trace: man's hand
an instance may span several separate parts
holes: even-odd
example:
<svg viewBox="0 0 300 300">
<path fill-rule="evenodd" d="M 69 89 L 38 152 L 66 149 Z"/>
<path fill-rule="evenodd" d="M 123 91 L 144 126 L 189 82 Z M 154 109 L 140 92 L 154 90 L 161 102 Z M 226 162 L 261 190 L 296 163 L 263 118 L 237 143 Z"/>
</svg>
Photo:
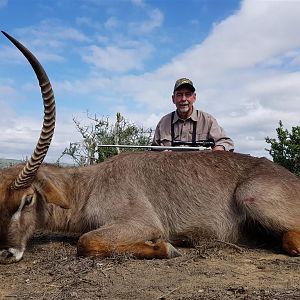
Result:
<svg viewBox="0 0 300 300">
<path fill-rule="evenodd" d="M 225 150 L 224 146 L 218 145 L 216 146 L 211 150 L 216 151 L 225 151 Z"/>
</svg>

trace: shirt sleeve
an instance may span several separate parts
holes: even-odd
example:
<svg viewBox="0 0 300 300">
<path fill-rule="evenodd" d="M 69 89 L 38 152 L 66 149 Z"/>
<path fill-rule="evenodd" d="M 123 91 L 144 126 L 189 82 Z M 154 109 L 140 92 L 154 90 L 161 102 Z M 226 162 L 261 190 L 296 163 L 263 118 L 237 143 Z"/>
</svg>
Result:
<svg viewBox="0 0 300 300">
<path fill-rule="evenodd" d="M 156 127 L 152 142 L 152 146 L 159 146 L 161 145 L 160 140 L 161 140 L 160 137 L 160 123 L 162 122 L 159 122 Z"/>
<path fill-rule="evenodd" d="M 226 151 L 234 151 L 234 145 L 233 141 L 229 138 L 224 130 L 218 123 L 216 119 L 210 115 L 209 117 L 210 119 L 211 124 L 209 133 L 209 137 L 213 139 L 215 143 L 215 146 L 222 146 L 224 147 Z"/>
<path fill-rule="evenodd" d="M 169 115 L 164 116 L 159 122 L 156 127 L 152 143 L 153 146 L 171 146 L 171 114 L 167 114 Z"/>
</svg>

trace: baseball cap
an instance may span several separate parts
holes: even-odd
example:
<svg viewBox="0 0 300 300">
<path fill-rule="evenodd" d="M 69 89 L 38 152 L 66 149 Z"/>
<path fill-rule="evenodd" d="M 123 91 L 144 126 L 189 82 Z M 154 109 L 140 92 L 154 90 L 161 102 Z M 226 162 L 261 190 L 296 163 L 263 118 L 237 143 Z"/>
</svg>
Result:
<svg viewBox="0 0 300 300">
<path fill-rule="evenodd" d="M 179 79 L 175 82 L 174 91 L 174 92 L 179 88 L 185 86 L 192 90 L 194 93 L 195 89 L 193 85 L 193 83 L 190 79 L 186 78 L 181 78 Z"/>
</svg>

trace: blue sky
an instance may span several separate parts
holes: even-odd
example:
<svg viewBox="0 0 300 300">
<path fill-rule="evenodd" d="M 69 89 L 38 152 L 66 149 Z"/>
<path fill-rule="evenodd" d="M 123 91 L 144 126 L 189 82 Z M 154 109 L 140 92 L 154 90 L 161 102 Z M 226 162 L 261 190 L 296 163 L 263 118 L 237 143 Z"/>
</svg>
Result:
<svg viewBox="0 0 300 300">
<path fill-rule="evenodd" d="M 177 78 L 187 77 L 193 80 L 197 94 L 196 108 L 211 113 L 235 142 L 237 151 L 258 156 L 267 156 L 265 136 L 275 137 L 279 119 L 289 129 L 300 124 L 300 36 L 298 32 L 300 25 L 300 0 L 162 0 L 158 1 L 136 0 L 54 0 L 44 1 L 0 0 L 0 28 L 18 39 L 34 53 L 46 70 L 54 88 L 57 110 L 57 123 L 55 136 L 45 161 L 55 161 L 70 142 L 81 140 L 71 119 L 75 118 L 88 125 L 86 112 L 112 118 L 120 111 L 127 119 L 146 128 L 154 128 L 161 117 L 174 109 L 171 99 L 172 89 Z M 0 121 L 0 158 L 24 158 L 31 154 L 40 132 L 42 116 L 42 103 L 37 82 L 32 70 L 21 54 L 2 36 L 0 40 L 0 107 L 2 114 Z"/>
</svg>

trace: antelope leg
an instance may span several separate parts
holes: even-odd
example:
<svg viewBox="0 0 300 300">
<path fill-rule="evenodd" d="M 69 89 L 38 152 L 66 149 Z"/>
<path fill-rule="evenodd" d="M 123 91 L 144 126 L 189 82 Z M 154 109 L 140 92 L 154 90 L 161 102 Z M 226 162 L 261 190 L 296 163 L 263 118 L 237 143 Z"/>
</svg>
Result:
<svg viewBox="0 0 300 300">
<path fill-rule="evenodd" d="M 77 245 L 78 256 L 89 256 L 110 257 L 116 255 L 131 255 L 136 258 L 144 259 L 161 258 L 171 258 L 179 256 L 181 255 L 172 245 L 161 238 L 161 232 L 151 227 L 143 226 L 145 227 L 135 227 L 128 224 L 118 224 L 101 228 L 88 232 L 81 236 Z"/>
</svg>

